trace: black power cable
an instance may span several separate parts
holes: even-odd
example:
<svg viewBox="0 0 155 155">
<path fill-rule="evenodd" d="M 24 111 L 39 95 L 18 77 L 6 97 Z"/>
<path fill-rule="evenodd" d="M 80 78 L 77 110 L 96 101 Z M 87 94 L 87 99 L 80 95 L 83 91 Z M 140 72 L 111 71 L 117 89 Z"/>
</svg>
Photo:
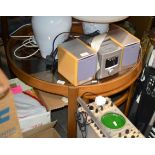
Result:
<svg viewBox="0 0 155 155">
<path fill-rule="evenodd" d="M 58 51 L 57 47 L 55 50 L 55 42 L 57 38 L 61 35 L 67 33 L 65 34 L 69 33 L 70 35 L 70 39 L 65 40 L 67 41 L 73 39 L 78 38 L 85 42 L 87 44 L 89 44 L 90 40 L 89 42 L 89 39 L 94 37 L 95 36 L 100 34 L 99 31 L 96 31 L 90 34 L 86 34 L 84 35 L 80 33 L 72 32 L 63 32 L 58 34 L 54 39 L 52 44 L 53 46 L 52 45 L 52 50 L 51 54 L 46 57 L 46 64 L 47 66 L 51 66 L 52 73 L 53 72 L 55 72 L 57 68 L 58 64 L 57 59 L 56 61 L 56 56 Z M 72 37 L 71 35 L 72 33 Z"/>
<path fill-rule="evenodd" d="M 58 50 L 58 48 L 55 49 L 55 42 L 57 38 L 61 35 L 66 33 L 67 35 L 67 33 L 70 34 L 76 34 L 76 37 L 80 37 L 78 36 L 82 34 L 79 33 L 71 32 L 61 32 L 63 33 L 59 33 L 54 39 L 52 45 L 52 50 L 49 56 L 48 54 L 46 57 L 46 66 L 49 67 L 50 66 L 53 73 L 56 71 L 58 64 L 58 60 L 57 62 L 56 57 Z M 66 42 L 68 40 L 67 38 Z M 73 37 L 74 39 L 74 36 Z"/>
<path fill-rule="evenodd" d="M 81 132 L 83 138 L 86 138 L 87 136 L 87 125 L 89 125 L 89 123 L 87 121 L 88 114 L 85 112 L 77 112 L 77 123 Z"/>
</svg>

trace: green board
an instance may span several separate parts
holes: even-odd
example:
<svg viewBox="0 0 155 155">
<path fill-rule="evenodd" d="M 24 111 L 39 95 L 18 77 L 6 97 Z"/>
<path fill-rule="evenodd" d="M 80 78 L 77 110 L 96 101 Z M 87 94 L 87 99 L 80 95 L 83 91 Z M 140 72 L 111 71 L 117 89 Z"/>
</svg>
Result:
<svg viewBox="0 0 155 155">
<path fill-rule="evenodd" d="M 113 112 L 109 113 L 108 113 L 102 116 L 101 119 L 102 124 L 108 128 L 113 129 L 117 129 L 121 128 L 125 125 L 126 121 L 124 117 L 119 114 L 115 113 L 111 113 Z"/>
</svg>

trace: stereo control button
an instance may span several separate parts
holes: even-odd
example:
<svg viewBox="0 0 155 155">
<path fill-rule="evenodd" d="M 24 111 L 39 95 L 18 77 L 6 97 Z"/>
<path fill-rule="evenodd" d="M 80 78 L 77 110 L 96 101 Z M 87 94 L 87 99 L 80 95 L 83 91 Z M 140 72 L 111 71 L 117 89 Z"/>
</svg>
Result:
<svg viewBox="0 0 155 155">
<path fill-rule="evenodd" d="M 129 134 L 129 129 L 126 129 L 125 133 L 128 134 Z"/>
<path fill-rule="evenodd" d="M 108 74 L 111 75 L 113 74 L 114 69 L 110 68 L 109 70 L 108 68 Z"/>
<path fill-rule="evenodd" d="M 89 109 L 92 110 L 95 108 L 93 106 L 89 106 Z"/>
</svg>

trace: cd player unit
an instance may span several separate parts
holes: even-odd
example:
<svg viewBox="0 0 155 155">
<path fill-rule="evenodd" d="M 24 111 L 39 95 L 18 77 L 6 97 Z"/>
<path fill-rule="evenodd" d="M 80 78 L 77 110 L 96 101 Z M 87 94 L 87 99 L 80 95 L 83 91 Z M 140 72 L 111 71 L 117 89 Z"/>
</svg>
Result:
<svg viewBox="0 0 155 155">
<path fill-rule="evenodd" d="M 120 64 L 122 52 L 122 48 L 114 42 L 109 38 L 110 39 L 106 40 L 102 43 L 98 52 L 98 57 L 99 69 L 96 74 L 96 78 L 99 79 L 100 79 L 111 76 L 119 72 L 120 68 Z"/>
</svg>

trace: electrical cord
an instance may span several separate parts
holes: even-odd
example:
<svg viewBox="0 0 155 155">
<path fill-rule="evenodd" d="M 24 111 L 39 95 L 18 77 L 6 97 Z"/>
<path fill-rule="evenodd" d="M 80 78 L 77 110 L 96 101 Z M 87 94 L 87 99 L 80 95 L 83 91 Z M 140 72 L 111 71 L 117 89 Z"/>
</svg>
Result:
<svg viewBox="0 0 155 155">
<path fill-rule="evenodd" d="M 54 58 L 57 54 L 57 50 L 55 50 L 55 42 L 57 38 L 61 35 L 66 33 L 67 35 L 67 33 L 70 34 L 76 34 L 77 35 L 76 38 L 81 37 L 79 36 L 83 34 L 80 33 L 70 32 L 61 32 L 63 33 L 59 33 L 54 39 L 52 45 L 52 49 L 51 56 L 54 56 Z M 73 37 L 74 39 L 74 36 Z"/>
<path fill-rule="evenodd" d="M 76 37 L 77 39 L 81 34 L 82 33 L 68 32 L 61 32 L 63 33 L 59 33 L 54 39 L 52 45 L 52 50 L 50 54 L 51 55 L 46 56 L 46 64 L 47 66 L 51 66 L 51 69 L 53 73 L 56 71 L 58 64 L 58 60 L 57 62 L 56 56 L 58 51 L 57 47 L 55 50 L 55 42 L 57 38 L 61 35 L 66 33 L 67 35 L 67 33 L 70 34 L 76 34 L 75 38 Z M 73 35 L 72 38 L 74 38 L 74 37 Z"/>
<path fill-rule="evenodd" d="M 31 37 L 30 37 L 27 39 L 23 41 L 24 42 L 22 43 L 26 45 L 23 46 L 28 47 L 38 47 L 37 43 L 34 41 L 34 36 L 33 36 Z M 25 43 L 29 43 L 31 45 L 28 45 L 26 44 Z"/>
<path fill-rule="evenodd" d="M 87 136 L 87 131 L 88 133 L 87 129 L 87 126 L 92 123 L 90 122 L 92 121 L 88 120 L 88 113 L 84 111 L 79 111 L 81 112 L 77 111 L 76 116 L 77 123 L 79 127 L 79 129 L 81 132 L 83 138 L 86 138 Z M 82 107 L 81 106 L 78 102 L 78 108 Z"/>
<path fill-rule="evenodd" d="M 32 25 L 30 23 L 29 24 L 25 24 L 21 26 L 11 33 L 10 34 L 9 36 L 13 38 L 23 38 L 32 37 L 30 36 L 22 36 L 12 35 L 14 34 L 19 30 L 26 26 Z"/>
<path fill-rule="evenodd" d="M 13 53 L 16 58 L 21 59 L 26 59 L 31 57 L 40 51 L 39 50 L 38 48 L 35 52 L 34 52 L 31 54 L 27 56 L 21 57 L 23 56 L 18 56 L 16 53 L 18 50 L 24 47 L 30 48 L 34 47 L 38 47 L 36 43 L 34 42 L 34 38 L 33 37 L 29 37 L 29 38 L 23 41 L 22 45 L 16 48 Z"/>
<path fill-rule="evenodd" d="M 25 39 L 22 43 L 22 45 L 16 48 L 13 53 L 16 58 L 21 59 L 26 59 L 31 57 L 37 53 L 38 53 L 39 49 L 38 49 L 34 52 L 31 54 L 27 56 L 21 57 L 23 56 L 18 56 L 16 53 L 18 50 L 24 47 L 31 48 L 38 47 L 36 41 L 35 43 L 34 35 L 25 36 L 21 35 L 23 36 L 19 35 L 18 37 L 18 35 L 14 35 L 15 33 L 24 27 L 27 26 L 32 25 L 30 24 L 25 24 L 21 26 L 11 33 L 9 36 L 13 38 L 27 38 L 29 39 Z"/>
<path fill-rule="evenodd" d="M 83 35 L 82 33 L 70 32 L 63 32 L 58 34 L 54 39 L 52 45 L 52 50 L 51 54 L 46 57 L 46 61 L 49 66 L 51 60 L 51 66 L 52 72 L 55 72 L 58 65 L 57 63 L 58 63 L 56 59 L 56 56 L 58 51 L 57 47 L 55 50 L 55 42 L 58 37 L 63 34 L 68 33 L 71 35 L 69 36 L 73 38 L 71 39 L 78 38 L 79 38 L 83 41 L 87 40 L 88 38 L 93 37 L 99 34 L 99 32 L 97 31 L 94 32 L 90 34 L 87 34 Z"/>
<path fill-rule="evenodd" d="M 87 118 L 88 114 L 85 112 L 79 112 L 78 111 L 77 115 L 76 119 L 77 117 L 77 122 L 80 130 L 83 138 L 86 138 L 87 136 L 87 127 L 88 123 L 87 122 Z"/>
<path fill-rule="evenodd" d="M 73 35 L 72 37 L 74 38 L 78 38 L 81 37 L 81 38 L 88 37 L 92 37 L 97 35 L 100 33 L 97 31 L 94 32 L 90 34 L 87 34 L 83 35 L 82 33 L 70 32 L 64 32 L 60 33 L 54 38 L 53 43 L 53 44 L 52 48 L 53 46 L 51 54 L 54 53 L 54 55 L 57 55 L 53 52 L 55 51 L 54 48 L 56 39 L 61 35 L 67 33 L 69 33 Z M 76 36 L 75 37 L 75 35 L 76 35 Z M 87 38 L 87 39 L 88 39 L 89 38 Z"/>
</svg>

